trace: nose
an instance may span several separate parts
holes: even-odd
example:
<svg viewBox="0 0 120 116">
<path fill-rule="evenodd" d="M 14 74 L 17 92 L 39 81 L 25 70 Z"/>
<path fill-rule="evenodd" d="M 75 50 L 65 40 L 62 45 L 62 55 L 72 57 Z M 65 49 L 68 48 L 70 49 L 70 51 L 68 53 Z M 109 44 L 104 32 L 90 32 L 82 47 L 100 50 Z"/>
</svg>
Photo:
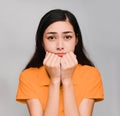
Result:
<svg viewBox="0 0 120 116">
<path fill-rule="evenodd" d="M 57 50 L 62 51 L 60 50 L 64 50 L 64 42 L 60 39 L 59 39 L 56 46 Z"/>
</svg>

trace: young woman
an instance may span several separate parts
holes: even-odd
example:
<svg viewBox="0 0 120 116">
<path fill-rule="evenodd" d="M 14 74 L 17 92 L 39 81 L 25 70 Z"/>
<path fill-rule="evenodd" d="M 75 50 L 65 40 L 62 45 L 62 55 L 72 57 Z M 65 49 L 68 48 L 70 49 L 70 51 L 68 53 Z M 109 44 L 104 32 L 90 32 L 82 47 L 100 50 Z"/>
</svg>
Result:
<svg viewBox="0 0 120 116">
<path fill-rule="evenodd" d="M 103 87 L 101 78 L 100 73 L 94 65 L 87 56 L 84 47 L 83 43 L 80 29 L 77 21 L 74 15 L 70 11 L 58 9 L 54 9 L 45 14 L 41 20 L 36 34 L 36 45 L 35 52 L 33 56 L 26 67 L 21 73 L 16 98 L 17 101 L 27 104 L 30 116 L 92 116 L 93 108 L 95 102 L 100 101 L 104 99 Z"/>
</svg>

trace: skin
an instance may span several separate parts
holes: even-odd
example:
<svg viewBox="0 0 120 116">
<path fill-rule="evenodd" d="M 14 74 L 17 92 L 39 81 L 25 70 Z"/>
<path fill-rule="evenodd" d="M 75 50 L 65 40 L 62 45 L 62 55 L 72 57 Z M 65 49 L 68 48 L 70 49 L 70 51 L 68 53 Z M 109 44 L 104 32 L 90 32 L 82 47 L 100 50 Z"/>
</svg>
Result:
<svg viewBox="0 0 120 116">
<path fill-rule="evenodd" d="M 73 85 L 71 77 L 72 77 L 73 72 L 75 69 L 78 63 L 78 62 L 74 53 L 74 50 L 78 40 L 75 35 L 72 25 L 67 21 L 59 21 L 50 25 L 45 31 L 43 37 L 43 45 L 46 52 L 46 55 L 44 60 L 43 63 L 44 64 L 49 75 L 51 79 L 49 90 L 49 93 L 47 105 L 45 111 L 43 112 L 40 102 L 36 99 L 33 99 L 27 100 L 27 105 L 31 116 L 47 116 L 51 115 L 54 116 L 58 116 L 59 102 L 60 83 L 62 83 L 63 88 L 64 104 L 64 108 L 65 116 L 92 116 L 92 113 L 94 104 L 94 100 L 92 99 L 83 99 L 78 109 L 75 99 Z"/>
<path fill-rule="evenodd" d="M 72 75 L 73 69 L 74 71 L 75 65 L 77 65 L 78 64 L 75 56 L 73 53 L 75 48 L 76 43 L 77 45 L 77 40 L 74 33 L 73 28 L 70 24 L 69 22 L 63 22 L 59 21 L 59 22 L 54 23 L 48 27 L 45 31 L 43 39 L 44 43 L 44 47 L 47 53 L 44 61 L 44 65 L 46 65 L 47 69 L 47 70 L 51 76 L 50 76 L 51 78 L 58 77 L 57 81 L 58 79 L 60 82 L 60 74 L 61 76 L 61 81 L 64 81 L 64 79 L 66 76 L 71 77 Z M 71 68 L 71 71 L 68 72 L 68 71 L 69 70 L 65 71 L 67 68 Z M 61 69 L 60 71 L 60 67 L 61 65 Z M 52 67 L 54 68 L 51 68 Z M 55 70 L 57 71 L 54 71 Z M 58 74 L 55 74 L 56 73 Z"/>
</svg>

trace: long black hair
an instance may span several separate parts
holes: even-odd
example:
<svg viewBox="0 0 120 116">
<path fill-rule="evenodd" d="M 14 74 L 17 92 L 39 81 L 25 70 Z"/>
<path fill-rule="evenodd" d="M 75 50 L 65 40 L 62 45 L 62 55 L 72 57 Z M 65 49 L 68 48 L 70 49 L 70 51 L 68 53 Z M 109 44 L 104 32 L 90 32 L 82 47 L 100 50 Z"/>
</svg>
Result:
<svg viewBox="0 0 120 116">
<path fill-rule="evenodd" d="M 79 64 L 84 65 L 94 66 L 94 65 L 91 60 L 87 57 L 87 55 L 86 51 L 84 47 L 81 33 L 80 28 L 76 19 L 76 18 L 70 11 L 66 10 L 59 9 L 55 9 L 53 10 L 52 10 L 46 13 L 42 18 L 39 24 L 36 35 L 36 42 L 35 51 L 32 58 L 31 59 L 25 68 L 26 69 L 32 67 L 36 67 L 38 68 L 43 65 L 43 61 L 45 57 L 45 51 L 43 47 L 43 35 L 47 27 L 51 24 L 58 21 L 64 21 L 68 20 L 73 27 L 75 34 L 78 39 L 78 42 L 75 48 L 74 54 L 75 53 L 77 57 L 77 59 Z"/>
</svg>

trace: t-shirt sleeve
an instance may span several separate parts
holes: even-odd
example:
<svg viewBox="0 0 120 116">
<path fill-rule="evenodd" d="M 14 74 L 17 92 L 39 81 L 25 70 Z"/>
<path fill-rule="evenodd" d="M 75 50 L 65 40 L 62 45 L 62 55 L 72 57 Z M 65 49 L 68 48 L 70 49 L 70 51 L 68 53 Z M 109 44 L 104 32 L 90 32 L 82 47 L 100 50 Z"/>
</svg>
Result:
<svg viewBox="0 0 120 116">
<path fill-rule="evenodd" d="M 35 91 L 34 86 L 32 80 L 33 82 L 32 77 L 32 76 L 30 72 L 25 70 L 26 71 L 24 71 L 20 74 L 18 88 L 16 96 L 16 101 L 23 103 L 26 103 L 26 99 L 37 98 L 37 95 Z"/>
<path fill-rule="evenodd" d="M 86 92 L 84 97 L 87 98 L 93 99 L 97 102 L 98 101 L 100 101 L 104 99 L 104 95 L 103 86 L 101 75 L 97 68 L 93 68 L 89 70 L 86 76 L 87 83 L 86 84 Z"/>
</svg>

